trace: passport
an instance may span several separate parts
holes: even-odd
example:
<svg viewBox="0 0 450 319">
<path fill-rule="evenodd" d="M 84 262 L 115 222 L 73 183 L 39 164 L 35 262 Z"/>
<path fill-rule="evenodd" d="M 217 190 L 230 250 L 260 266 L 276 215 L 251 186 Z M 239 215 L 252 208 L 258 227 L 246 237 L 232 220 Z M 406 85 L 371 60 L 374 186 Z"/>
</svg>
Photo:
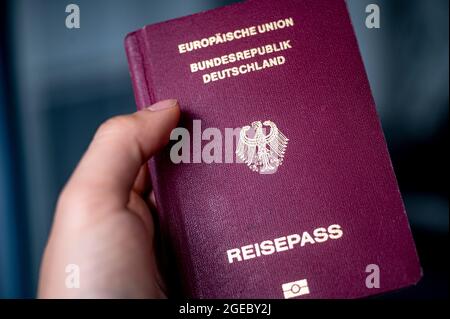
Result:
<svg viewBox="0 0 450 319">
<path fill-rule="evenodd" d="M 139 109 L 164 99 L 177 98 L 182 112 L 179 128 L 171 134 L 171 144 L 148 163 L 158 210 L 157 223 L 164 254 L 174 268 L 166 271 L 174 295 L 180 288 L 184 297 L 196 298 L 359 298 L 391 291 L 417 283 L 422 275 L 421 267 L 356 39 L 344 0 L 249 0 L 221 8 L 147 26 L 126 36 L 125 45 L 136 102 Z"/>
</svg>

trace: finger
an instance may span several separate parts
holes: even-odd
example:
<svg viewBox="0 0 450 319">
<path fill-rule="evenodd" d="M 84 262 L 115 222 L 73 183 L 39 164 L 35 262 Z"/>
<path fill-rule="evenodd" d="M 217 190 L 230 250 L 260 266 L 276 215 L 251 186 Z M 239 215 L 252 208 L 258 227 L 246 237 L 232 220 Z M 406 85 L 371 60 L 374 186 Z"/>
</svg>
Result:
<svg viewBox="0 0 450 319">
<path fill-rule="evenodd" d="M 179 106 L 176 100 L 166 100 L 157 103 L 150 107 L 130 115 L 116 117 L 105 122 L 98 130 L 94 138 L 71 178 L 62 196 L 67 197 L 76 196 L 78 201 L 94 201 L 94 205 L 101 202 L 103 208 L 118 205 L 125 207 L 128 201 L 130 192 L 138 174 L 139 170 L 144 163 L 168 142 L 171 130 L 177 125 L 180 114 Z"/>
<path fill-rule="evenodd" d="M 150 210 L 150 211 L 154 216 L 158 216 L 157 215 L 158 209 L 154 192 L 152 189 L 144 198 L 147 205 Z"/>
<path fill-rule="evenodd" d="M 148 197 L 148 201 L 151 205 L 151 207 L 155 207 L 153 208 L 157 209 L 157 205 L 155 195 L 153 191 L 152 190 Z"/>
<path fill-rule="evenodd" d="M 133 186 L 133 190 L 138 194 L 145 197 L 149 192 L 150 194 L 151 186 L 150 177 L 148 164 L 146 163 L 142 165 L 137 176 Z"/>
<path fill-rule="evenodd" d="M 150 236 L 149 236 L 153 241 L 154 235 L 154 221 L 150 211 L 148 205 L 144 199 L 135 192 L 130 192 L 129 200 L 127 208 L 132 211 L 140 218 L 144 225 L 147 231 Z"/>
</svg>

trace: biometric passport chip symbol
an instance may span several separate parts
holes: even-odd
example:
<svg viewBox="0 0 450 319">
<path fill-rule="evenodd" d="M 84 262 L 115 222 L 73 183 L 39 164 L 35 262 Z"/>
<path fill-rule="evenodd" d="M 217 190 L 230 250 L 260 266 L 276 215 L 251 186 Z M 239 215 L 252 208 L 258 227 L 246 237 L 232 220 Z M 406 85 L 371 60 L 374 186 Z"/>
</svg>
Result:
<svg viewBox="0 0 450 319">
<path fill-rule="evenodd" d="M 285 299 L 288 299 L 304 295 L 310 294 L 310 289 L 309 291 L 308 283 L 306 279 L 298 280 L 298 281 L 282 284 L 282 288 L 283 294 Z"/>
<path fill-rule="evenodd" d="M 244 126 L 240 132 L 240 136 L 236 152 L 240 160 L 246 163 L 251 170 L 263 174 L 272 174 L 276 172 L 278 167 L 282 164 L 289 139 L 280 131 L 275 123 L 269 120 L 264 122 L 258 121 L 251 123 L 251 126 Z M 269 127 L 270 131 L 267 135 L 264 134 L 265 126 Z M 253 133 L 250 137 L 249 133 Z"/>
</svg>

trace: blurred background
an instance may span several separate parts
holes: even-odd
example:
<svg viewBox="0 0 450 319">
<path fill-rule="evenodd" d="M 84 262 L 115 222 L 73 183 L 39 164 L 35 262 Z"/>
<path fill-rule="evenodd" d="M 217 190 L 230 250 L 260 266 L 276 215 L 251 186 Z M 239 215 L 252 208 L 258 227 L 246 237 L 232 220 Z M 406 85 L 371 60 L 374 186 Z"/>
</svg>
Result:
<svg viewBox="0 0 450 319">
<path fill-rule="evenodd" d="M 40 260 L 50 228 L 57 196 L 89 142 L 97 126 L 108 117 L 134 111 L 135 106 L 123 44 L 125 34 L 145 25 L 221 6 L 233 2 L 222 0 L 167 0 L 163 1 L 123 0 L 71 1 L 79 5 L 81 13 L 81 29 L 69 29 L 65 27 L 67 1 L 0 0 L 0 298 L 35 297 Z M 446 150 L 448 141 L 449 39 L 449 0 L 347 0 L 348 5 L 396 172 L 425 274 L 418 286 L 387 295 L 381 298 L 448 298 L 448 158 Z M 381 7 L 381 29 L 366 29 L 365 24 L 365 7 L 371 2 Z"/>
</svg>

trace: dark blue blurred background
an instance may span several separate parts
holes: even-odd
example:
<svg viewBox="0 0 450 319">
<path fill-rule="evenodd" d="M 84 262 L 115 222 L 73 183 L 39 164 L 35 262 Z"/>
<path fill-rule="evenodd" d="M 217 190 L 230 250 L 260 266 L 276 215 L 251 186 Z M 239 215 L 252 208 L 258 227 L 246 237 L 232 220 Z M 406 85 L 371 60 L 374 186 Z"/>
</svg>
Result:
<svg viewBox="0 0 450 319">
<path fill-rule="evenodd" d="M 35 297 L 40 260 L 50 227 L 57 196 L 89 142 L 97 126 L 109 116 L 134 111 L 135 107 L 123 44 L 124 35 L 147 24 L 225 5 L 234 1 L 180 0 L 151 1 L 135 0 L 93 1 L 83 0 L 73 1 L 81 8 L 81 29 L 71 31 L 65 27 L 67 1 L 47 1 L 16 0 L 0 2 L 0 297 Z M 393 298 L 425 298 L 448 297 L 448 193 L 447 170 L 449 59 L 448 0 L 347 0 L 387 140 L 423 266 L 425 276 L 419 285 L 384 297 Z M 377 3 L 381 8 L 381 30 L 365 29 L 365 6 L 370 3 Z"/>
</svg>

